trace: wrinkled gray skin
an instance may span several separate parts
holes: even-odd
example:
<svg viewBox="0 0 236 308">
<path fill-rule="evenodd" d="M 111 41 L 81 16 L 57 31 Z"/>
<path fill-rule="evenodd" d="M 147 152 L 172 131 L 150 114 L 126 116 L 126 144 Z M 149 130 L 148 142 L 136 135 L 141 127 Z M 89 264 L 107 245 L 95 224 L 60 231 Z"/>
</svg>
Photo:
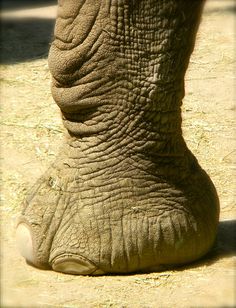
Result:
<svg viewBox="0 0 236 308">
<path fill-rule="evenodd" d="M 49 64 L 52 76 L 52 95 L 61 110 L 64 125 L 68 131 L 65 142 L 55 162 L 33 187 L 26 200 L 17 230 L 18 244 L 22 254 L 30 264 L 42 268 L 50 268 L 67 273 L 96 275 L 106 273 L 121 273 L 160 270 L 191 262 L 206 254 L 214 243 L 219 213 L 218 198 L 214 187 L 207 174 L 203 171 L 183 140 L 181 128 L 181 105 L 184 94 L 184 77 L 192 50 L 203 6 L 202 0 L 60 0 L 58 7 L 58 16 L 55 28 L 55 36 L 49 55 Z"/>
</svg>

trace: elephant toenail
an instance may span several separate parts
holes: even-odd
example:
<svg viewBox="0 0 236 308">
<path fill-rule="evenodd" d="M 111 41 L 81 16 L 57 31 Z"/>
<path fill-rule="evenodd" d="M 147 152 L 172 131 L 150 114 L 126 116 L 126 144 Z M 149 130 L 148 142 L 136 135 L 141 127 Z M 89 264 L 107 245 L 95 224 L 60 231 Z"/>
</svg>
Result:
<svg viewBox="0 0 236 308">
<path fill-rule="evenodd" d="M 61 257 L 56 259 L 53 263 L 52 266 L 53 270 L 69 274 L 82 275 L 101 275 L 105 273 L 97 268 L 93 263 L 83 257 L 77 256 L 74 258 L 69 258 L 65 259 Z"/>
<path fill-rule="evenodd" d="M 34 254 L 33 249 L 33 243 L 30 229 L 26 224 L 22 223 L 20 223 L 17 227 L 16 231 L 16 235 L 17 245 L 19 251 L 24 258 L 30 263 L 34 264 L 35 262 Z"/>
</svg>

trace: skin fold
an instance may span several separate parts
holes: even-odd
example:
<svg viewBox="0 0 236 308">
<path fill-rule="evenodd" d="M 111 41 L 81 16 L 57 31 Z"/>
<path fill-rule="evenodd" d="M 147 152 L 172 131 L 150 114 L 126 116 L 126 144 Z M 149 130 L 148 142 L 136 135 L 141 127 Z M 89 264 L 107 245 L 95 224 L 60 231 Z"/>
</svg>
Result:
<svg viewBox="0 0 236 308">
<path fill-rule="evenodd" d="M 217 194 L 211 180 L 188 149 L 182 136 L 181 123 L 181 106 L 184 95 L 184 77 L 193 48 L 204 2 L 200 0 L 58 0 L 58 15 L 55 27 L 55 35 L 49 54 L 49 65 L 52 76 L 52 96 L 61 110 L 63 122 L 67 131 L 64 142 L 54 163 L 30 190 L 23 207 L 17 230 L 18 245 L 22 255 L 34 266 L 75 274 L 96 275 L 107 273 L 127 273 L 131 272 L 161 270 L 191 262 L 205 255 L 214 244 L 219 216 L 219 204 Z"/>
</svg>

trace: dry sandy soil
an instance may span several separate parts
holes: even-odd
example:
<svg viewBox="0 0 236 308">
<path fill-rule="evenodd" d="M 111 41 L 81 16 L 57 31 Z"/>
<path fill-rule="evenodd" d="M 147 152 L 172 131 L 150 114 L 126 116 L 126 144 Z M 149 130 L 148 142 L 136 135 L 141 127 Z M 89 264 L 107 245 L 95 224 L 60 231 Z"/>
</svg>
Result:
<svg viewBox="0 0 236 308">
<path fill-rule="evenodd" d="M 1 133 L 2 141 L 2 174 L 1 233 L 2 237 L 1 254 L 1 307 L 162 307 L 232 307 L 236 305 L 234 290 L 235 285 L 236 233 L 235 190 L 236 186 L 235 107 L 233 88 L 235 63 L 234 52 L 234 23 L 236 11 L 232 0 L 209 0 L 205 8 L 196 46 L 186 78 L 186 95 L 183 108 L 183 129 L 188 145 L 198 158 L 201 164 L 209 173 L 217 188 L 221 203 L 221 215 L 217 243 L 211 254 L 204 259 L 190 266 L 173 271 L 155 273 L 120 276 L 83 277 L 39 270 L 28 266 L 17 252 L 15 240 L 15 223 L 27 190 L 53 160 L 63 136 L 63 131 L 58 110 L 50 95 L 50 76 L 46 60 L 56 9 L 50 2 L 39 5 L 37 0 L 34 8 L 11 8 L 2 11 L 2 35 L 3 47 L 1 51 L 1 93 L 2 115 Z M 13 7 L 18 3 L 11 2 Z"/>
</svg>

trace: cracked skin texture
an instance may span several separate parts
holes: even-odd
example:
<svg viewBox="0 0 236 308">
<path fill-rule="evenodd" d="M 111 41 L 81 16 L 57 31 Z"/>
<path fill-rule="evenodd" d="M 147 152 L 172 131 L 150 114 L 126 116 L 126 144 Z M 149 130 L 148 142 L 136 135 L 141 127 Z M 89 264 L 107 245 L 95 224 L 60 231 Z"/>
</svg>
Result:
<svg viewBox="0 0 236 308">
<path fill-rule="evenodd" d="M 76 274 L 123 273 L 158 270 L 191 262 L 205 255 L 214 243 L 219 214 L 218 196 L 208 175 L 203 171 L 183 140 L 181 126 L 181 105 L 184 94 L 184 77 L 193 47 L 204 1 L 166 0 L 92 0 L 64 0 L 58 2 L 58 15 L 55 27 L 55 36 L 49 55 L 49 65 L 52 76 L 52 95 L 61 110 L 64 125 L 67 130 L 65 141 L 54 163 L 29 192 L 19 222 L 19 226 L 27 226 L 32 240 L 32 253 L 29 262 L 38 267 Z M 19 244 L 24 251 L 24 239 Z"/>
</svg>

